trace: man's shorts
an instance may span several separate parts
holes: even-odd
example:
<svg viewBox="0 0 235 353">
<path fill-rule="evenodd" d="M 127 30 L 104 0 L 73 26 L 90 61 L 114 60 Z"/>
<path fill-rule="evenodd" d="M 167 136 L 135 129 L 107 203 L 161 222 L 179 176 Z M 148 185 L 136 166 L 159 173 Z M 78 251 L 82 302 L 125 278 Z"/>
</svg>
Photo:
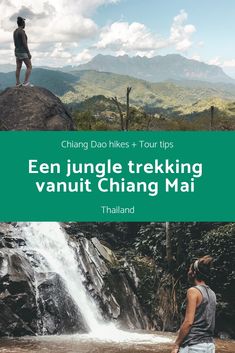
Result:
<svg viewBox="0 0 235 353">
<path fill-rule="evenodd" d="M 16 59 L 20 60 L 29 59 L 29 57 L 27 53 L 15 53 Z"/>
<path fill-rule="evenodd" d="M 199 344 L 190 346 L 187 346 L 183 348 L 180 348 L 179 353 L 215 353 L 215 347 L 214 343 L 203 343 Z"/>
</svg>

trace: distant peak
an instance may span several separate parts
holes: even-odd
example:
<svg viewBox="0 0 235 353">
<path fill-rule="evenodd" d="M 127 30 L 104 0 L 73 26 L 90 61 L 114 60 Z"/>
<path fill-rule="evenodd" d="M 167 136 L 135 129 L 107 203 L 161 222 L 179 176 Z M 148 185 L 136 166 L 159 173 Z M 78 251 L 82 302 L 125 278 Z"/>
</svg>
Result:
<svg viewBox="0 0 235 353">
<path fill-rule="evenodd" d="M 222 82 L 226 83 L 230 82 L 234 82 L 230 77 L 226 75 L 221 67 L 208 65 L 207 63 L 190 58 L 188 58 L 178 53 L 163 55 L 158 55 L 150 58 L 138 55 L 133 57 L 126 54 L 117 56 L 99 54 L 88 63 L 80 66 L 80 69 L 102 71 L 123 75 L 126 75 L 152 82 L 163 82 L 166 80 L 191 80 L 209 82 Z"/>
</svg>

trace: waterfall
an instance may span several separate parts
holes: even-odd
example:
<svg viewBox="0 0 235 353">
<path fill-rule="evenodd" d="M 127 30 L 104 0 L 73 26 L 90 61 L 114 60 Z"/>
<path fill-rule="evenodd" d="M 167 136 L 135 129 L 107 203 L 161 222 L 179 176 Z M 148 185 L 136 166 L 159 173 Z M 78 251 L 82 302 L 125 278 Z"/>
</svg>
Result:
<svg viewBox="0 0 235 353">
<path fill-rule="evenodd" d="M 83 284 L 83 278 L 78 266 L 73 249 L 68 244 L 66 234 L 59 223 L 51 222 L 34 222 L 30 223 L 23 223 L 21 227 L 22 235 L 27 243 L 27 248 L 34 251 L 42 256 L 45 261 L 41 263 L 38 270 L 42 272 L 49 271 L 57 273 L 62 277 L 69 293 L 78 307 L 87 325 L 91 332 L 97 332 L 100 328 L 101 324 L 104 323 L 97 307 L 94 301 L 87 292 Z"/>
<path fill-rule="evenodd" d="M 79 309 L 87 325 L 90 330 L 90 334 L 81 334 L 77 335 L 79 340 L 88 340 L 117 342 L 142 343 L 150 343 L 171 342 L 171 339 L 155 335 L 123 331 L 118 329 L 113 322 L 106 323 L 103 319 L 95 302 L 83 284 L 83 276 L 79 269 L 78 263 L 73 248 L 69 246 L 68 240 L 68 236 L 59 223 L 53 222 L 33 222 L 31 223 L 18 223 L 20 235 L 26 241 L 26 249 L 40 255 L 40 262 L 35 270 L 41 272 L 54 272 L 60 275 L 64 282 L 68 292 Z"/>
</svg>

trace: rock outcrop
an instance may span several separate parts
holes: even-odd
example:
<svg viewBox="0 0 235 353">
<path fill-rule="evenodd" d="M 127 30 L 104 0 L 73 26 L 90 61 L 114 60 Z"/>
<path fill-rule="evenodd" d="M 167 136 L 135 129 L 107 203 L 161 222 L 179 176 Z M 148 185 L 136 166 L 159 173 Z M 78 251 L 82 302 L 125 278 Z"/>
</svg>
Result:
<svg viewBox="0 0 235 353">
<path fill-rule="evenodd" d="M 35 271 L 38 259 L 36 254 L 25 250 L 25 244 L 24 240 L 15 236 L 13 226 L 9 224 L 0 224 L 0 336 L 20 336 L 42 334 L 62 334 L 87 331 L 87 328 L 79 311 L 66 289 L 63 281 L 59 275 L 54 273 L 42 273 Z"/>
<path fill-rule="evenodd" d="M 17 336 L 24 335 L 34 335 L 36 331 L 36 302 L 34 292 L 34 287 L 33 282 L 34 278 L 33 271 L 29 262 L 20 251 L 4 248 L 0 250 L 0 308 L 1 312 L 0 319 L 0 334 Z"/>
<path fill-rule="evenodd" d="M 17 224 L 0 223 L 0 336 L 18 336 L 42 334 L 46 335 L 71 333 L 88 331 L 85 318 L 81 314 L 79 309 L 72 298 L 63 279 L 59 273 L 50 272 L 39 265 L 45 260 L 41 255 L 27 245 Z M 104 245 L 88 231 L 87 239 L 82 232 L 67 224 L 61 224 L 67 232 L 69 244 L 73 249 L 83 280 L 83 284 L 95 301 L 104 320 L 117 323 L 120 327 L 130 329 L 149 329 L 149 321 L 139 301 L 136 286 L 127 262 L 124 267 L 109 247 Z"/>
<path fill-rule="evenodd" d="M 110 321 L 114 320 L 122 327 L 129 329 L 147 329 L 149 326 L 149 321 L 142 308 L 135 292 L 136 290 L 134 282 L 131 277 L 130 271 L 128 267 L 125 268 L 116 258 L 113 252 L 108 248 L 100 243 L 96 237 L 89 240 L 81 236 L 76 241 L 71 240 L 70 244 L 74 247 L 80 269 L 81 269 L 85 279 L 84 284 L 99 306 L 103 317 Z"/>
<path fill-rule="evenodd" d="M 74 303 L 66 289 L 64 283 L 59 275 L 54 273 L 42 273 L 36 275 L 37 291 L 37 300 L 39 317 L 38 324 L 38 334 L 61 334 L 81 332 L 87 332 L 87 328 L 76 305 Z"/>
<path fill-rule="evenodd" d="M 3 130 L 74 130 L 72 118 L 60 100 L 55 95 L 45 88 L 37 87 L 11 87 L 13 88 L 8 88 L 0 94 L 0 129 Z"/>
</svg>

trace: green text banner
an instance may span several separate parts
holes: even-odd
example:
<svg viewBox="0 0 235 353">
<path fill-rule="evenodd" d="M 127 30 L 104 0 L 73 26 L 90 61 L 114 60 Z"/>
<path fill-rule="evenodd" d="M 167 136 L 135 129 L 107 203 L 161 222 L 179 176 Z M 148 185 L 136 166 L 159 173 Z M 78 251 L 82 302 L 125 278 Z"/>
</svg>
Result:
<svg viewBox="0 0 235 353">
<path fill-rule="evenodd" d="M 235 132 L 38 132 L 0 132 L 0 221 L 140 221 L 235 221 Z"/>
</svg>

